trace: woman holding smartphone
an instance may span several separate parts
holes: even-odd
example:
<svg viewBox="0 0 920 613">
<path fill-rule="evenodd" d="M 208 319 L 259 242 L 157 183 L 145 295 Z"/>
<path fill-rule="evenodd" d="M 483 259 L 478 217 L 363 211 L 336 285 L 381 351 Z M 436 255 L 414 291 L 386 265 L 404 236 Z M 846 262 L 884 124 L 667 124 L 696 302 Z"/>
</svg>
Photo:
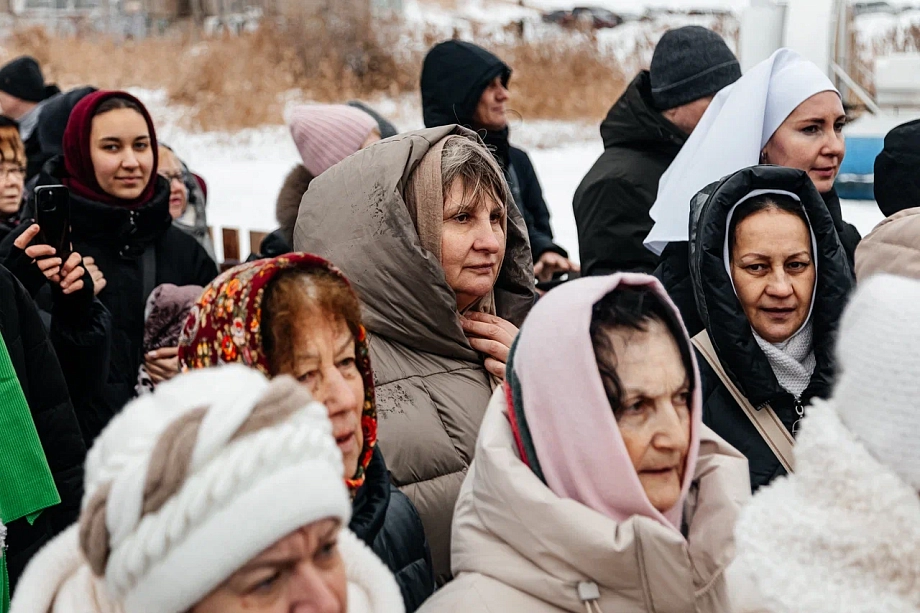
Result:
<svg viewBox="0 0 920 613">
<path fill-rule="evenodd" d="M 179 285 L 207 285 L 217 274 L 216 265 L 195 239 L 173 227 L 169 209 L 170 188 L 168 182 L 157 174 L 158 146 L 152 118 L 140 101 L 125 92 L 99 91 L 84 97 L 72 111 L 63 139 L 64 154 L 48 160 L 38 178 L 36 187 L 62 185 L 68 188 L 72 249 L 81 254 L 88 269 L 96 269 L 105 279 L 105 287 L 97 295 L 112 315 L 113 325 L 108 375 L 96 413 L 86 417 L 86 438 L 91 441 L 113 416 L 133 397 L 138 368 L 144 360 L 151 375 L 159 380 L 168 379 L 177 372 L 176 348 L 166 348 L 151 356 L 144 356 L 142 350 L 145 300 L 155 287 L 164 283 Z"/>
</svg>

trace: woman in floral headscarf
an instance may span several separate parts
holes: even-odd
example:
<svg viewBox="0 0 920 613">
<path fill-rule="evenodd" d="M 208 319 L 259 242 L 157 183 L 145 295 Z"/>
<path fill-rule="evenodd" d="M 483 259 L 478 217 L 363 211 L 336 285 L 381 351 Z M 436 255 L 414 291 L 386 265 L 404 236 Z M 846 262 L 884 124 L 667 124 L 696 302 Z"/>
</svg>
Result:
<svg viewBox="0 0 920 613">
<path fill-rule="evenodd" d="M 193 308 L 180 339 L 179 354 L 181 369 L 204 368 L 240 361 L 272 377 L 288 373 L 308 387 L 316 400 L 326 404 L 345 466 L 345 478 L 353 497 L 353 516 L 349 527 L 376 552 L 396 576 L 408 611 L 414 611 L 433 592 L 434 584 L 427 542 L 418 513 L 408 498 L 391 485 L 384 458 L 376 446 L 377 420 L 373 379 L 365 330 L 362 323 L 358 299 L 343 275 L 324 259 L 307 254 L 297 253 L 245 264 L 225 272 L 211 283 Z"/>
</svg>

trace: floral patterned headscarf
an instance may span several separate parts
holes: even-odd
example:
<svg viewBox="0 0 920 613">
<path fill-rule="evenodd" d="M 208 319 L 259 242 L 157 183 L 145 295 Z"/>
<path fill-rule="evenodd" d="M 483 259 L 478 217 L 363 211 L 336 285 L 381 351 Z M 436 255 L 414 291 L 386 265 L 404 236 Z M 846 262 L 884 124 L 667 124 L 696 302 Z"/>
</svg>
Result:
<svg viewBox="0 0 920 613">
<path fill-rule="evenodd" d="M 242 363 L 258 370 L 270 377 L 269 361 L 264 349 L 261 325 L 265 288 L 280 271 L 293 268 L 326 270 L 339 278 L 350 288 L 350 284 L 338 269 L 322 258 L 307 253 L 292 253 L 275 258 L 246 263 L 226 271 L 209 284 L 191 311 L 183 329 L 179 342 L 179 361 L 181 370 L 205 368 L 231 363 Z M 366 332 L 361 324 L 356 337 L 356 363 L 364 381 L 365 395 L 361 421 L 364 443 L 356 474 L 345 482 L 353 493 L 361 487 L 377 441 L 377 419 L 373 378 Z"/>
</svg>

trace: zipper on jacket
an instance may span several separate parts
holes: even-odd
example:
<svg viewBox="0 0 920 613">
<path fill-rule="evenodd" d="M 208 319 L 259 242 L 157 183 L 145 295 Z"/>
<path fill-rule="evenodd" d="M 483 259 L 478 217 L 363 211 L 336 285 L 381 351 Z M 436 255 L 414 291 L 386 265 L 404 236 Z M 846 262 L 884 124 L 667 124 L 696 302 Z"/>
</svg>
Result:
<svg viewBox="0 0 920 613">
<path fill-rule="evenodd" d="M 578 584 L 578 591 L 579 597 L 585 606 L 586 613 L 603 613 L 598 603 L 600 596 L 599 589 L 596 583 L 586 581 Z"/>
<path fill-rule="evenodd" d="M 794 406 L 797 416 L 797 418 L 793 425 L 792 430 L 793 437 L 795 437 L 801 422 L 805 414 L 804 407 L 801 401 L 801 396 L 796 396 L 795 399 Z"/>
</svg>

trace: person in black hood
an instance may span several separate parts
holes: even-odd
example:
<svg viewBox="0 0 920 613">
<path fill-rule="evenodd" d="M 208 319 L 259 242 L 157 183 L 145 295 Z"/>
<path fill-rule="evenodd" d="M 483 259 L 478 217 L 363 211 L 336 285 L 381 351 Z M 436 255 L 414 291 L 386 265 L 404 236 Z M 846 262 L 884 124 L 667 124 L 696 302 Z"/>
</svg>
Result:
<svg viewBox="0 0 920 613">
<path fill-rule="evenodd" d="M 885 216 L 889 217 L 905 209 L 920 206 L 920 177 L 917 172 L 920 162 L 920 120 L 915 120 L 896 127 L 886 135 L 882 152 L 877 156 L 874 166 L 874 194 L 879 208 Z"/>
<path fill-rule="evenodd" d="M 699 192 L 692 202 L 689 257 L 694 298 L 705 330 L 693 340 L 696 345 L 707 335 L 722 371 L 755 411 L 773 411 L 792 438 L 806 407 L 813 398 L 826 398 L 830 392 L 834 373 L 833 347 L 836 330 L 850 291 L 855 285 L 846 254 L 829 213 L 811 178 L 803 171 L 775 166 L 759 166 L 741 170 Z M 756 490 L 787 472 L 782 462 L 731 391 L 726 382 L 700 350 L 699 355 L 705 423 L 748 458 L 752 488 Z"/>
<path fill-rule="evenodd" d="M 526 152 L 510 145 L 508 124 L 505 113 L 505 105 L 510 96 L 508 86 L 512 72 L 510 67 L 492 53 L 474 44 L 465 41 L 451 40 L 435 45 L 428 53 L 424 61 L 421 77 L 421 86 L 423 113 L 426 128 L 455 124 L 470 127 L 478 132 L 503 169 L 516 203 L 526 222 L 535 266 L 535 274 L 540 280 L 547 281 L 557 273 L 578 271 L 578 266 L 569 260 L 567 251 L 553 242 L 550 215 L 533 165 Z"/>
<path fill-rule="evenodd" d="M 29 139 L 38 121 L 44 104 L 62 91 L 54 84 L 46 84 L 41 68 L 36 59 L 30 56 L 21 56 L 0 67 L 0 112 L 20 123 L 21 138 L 25 141 Z"/>
<path fill-rule="evenodd" d="M 715 93 L 741 77 L 738 61 L 718 34 L 698 26 L 689 26 L 667 32 L 656 47 L 649 71 L 641 71 L 610 110 L 600 129 L 605 150 L 578 187 L 573 200 L 583 275 L 602 275 L 620 271 L 654 272 L 659 258 L 642 245 L 653 224 L 649 211 L 656 198 L 659 180 L 674 159 L 708 107 Z"/>
<path fill-rule="evenodd" d="M 97 297 L 111 314 L 113 323 L 108 376 L 96 414 L 83 417 L 84 437 L 91 442 L 105 425 L 133 397 L 139 365 L 145 360 L 151 376 L 165 378 L 178 371 L 177 349 L 158 350 L 157 356 L 143 356 L 144 309 L 147 298 L 155 287 L 163 283 L 204 286 L 217 275 L 217 266 L 194 238 L 173 227 L 169 211 L 169 183 L 157 174 L 158 147 L 152 120 L 141 102 L 126 93 L 100 91 L 84 97 L 73 109 L 63 139 L 63 155 L 49 160 L 37 180 L 38 185 L 64 184 L 70 190 L 70 209 L 73 247 L 104 274 L 106 285 Z"/>
<path fill-rule="evenodd" d="M 53 97 L 42 104 L 40 116 L 37 118 L 35 127 L 25 138 L 27 162 L 26 178 L 27 182 L 31 181 L 38 175 L 45 163 L 54 157 L 63 153 L 62 143 L 65 130 L 71 113 L 78 102 L 88 95 L 96 91 L 94 87 L 87 86 L 77 88 Z"/>
</svg>

